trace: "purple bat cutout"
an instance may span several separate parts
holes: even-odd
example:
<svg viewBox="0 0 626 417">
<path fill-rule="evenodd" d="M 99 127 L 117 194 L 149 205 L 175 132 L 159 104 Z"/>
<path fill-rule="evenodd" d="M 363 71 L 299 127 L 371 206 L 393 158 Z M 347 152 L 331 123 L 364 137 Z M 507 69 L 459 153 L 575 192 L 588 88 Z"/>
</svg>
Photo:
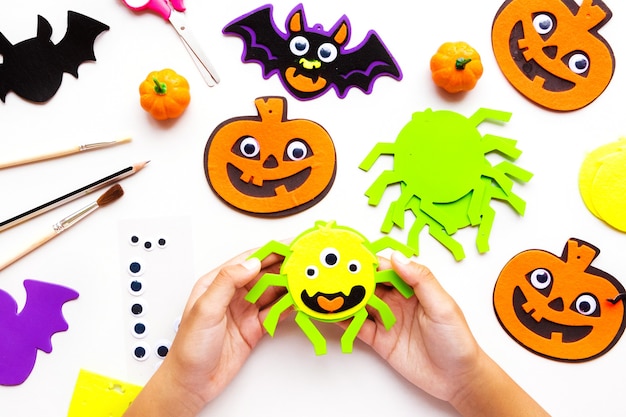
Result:
<svg viewBox="0 0 626 417">
<path fill-rule="evenodd" d="M 62 306 L 67 302 L 78 298 L 79 294 L 72 289 L 54 284 L 33 280 L 24 280 L 27 297 L 26 302 L 21 312 L 17 312 L 18 306 L 14 299 L 7 293 L 0 289 L 0 385 L 12 386 L 21 384 L 27 379 L 34 367 L 38 349 L 49 354 L 52 350 L 51 339 L 54 333 L 68 330 L 68 325 L 62 314 Z"/>
</svg>

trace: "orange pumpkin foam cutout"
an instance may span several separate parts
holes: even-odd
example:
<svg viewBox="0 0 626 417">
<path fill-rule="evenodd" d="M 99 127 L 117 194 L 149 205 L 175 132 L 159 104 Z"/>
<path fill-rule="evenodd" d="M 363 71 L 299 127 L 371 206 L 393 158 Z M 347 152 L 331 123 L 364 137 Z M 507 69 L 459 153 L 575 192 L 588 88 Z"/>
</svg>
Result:
<svg viewBox="0 0 626 417">
<path fill-rule="evenodd" d="M 574 362 L 586 361 L 602 355 L 612 348 L 622 335 L 625 325 L 624 321 L 625 311 L 623 299 L 624 288 L 617 279 L 605 272 L 590 265 L 600 251 L 588 243 L 571 238 L 567 243 L 560 257 L 546 251 L 535 249 L 521 252 L 509 261 L 502 270 L 495 285 L 493 303 L 498 320 L 511 337 L 527 349 L 547 358 L 563 361 Z"/>
<path fill-rule="evenodd" d="M 287 100 L 282 97 L 262 97 L 255 100 L 258 116 L 238 117 L 224 121 L 212 133 L 206 145 L 204 157 L 205 173 L 210 186 L 218 196 L 231 206 L 246 213 L 268 217 L 284 216 L 305 210 L 320 201 L 329 191 L 334 181 L 336 170 L 336 155 L 333 141 L 328 133 L 321 125 L 306 119 L 287 119 Z"/>
<path fill-rule="evenodd" d="M 496 14 L 492 28 L 492 45 L 495 57 L 502 72 L 508 80 L 519 92 L 538 104 L 553 110 L 570 111 L 584 107 L 597 98 L 607 87 L 613 75 L 615 64 L 613 53 L 608 43 L 598 34 L 598 30 L 611 18 L 612 14 L 608 7 L 600 0 L 583 0 L 580 6 L 573 0 L 507 0 Z"/>
</svg>

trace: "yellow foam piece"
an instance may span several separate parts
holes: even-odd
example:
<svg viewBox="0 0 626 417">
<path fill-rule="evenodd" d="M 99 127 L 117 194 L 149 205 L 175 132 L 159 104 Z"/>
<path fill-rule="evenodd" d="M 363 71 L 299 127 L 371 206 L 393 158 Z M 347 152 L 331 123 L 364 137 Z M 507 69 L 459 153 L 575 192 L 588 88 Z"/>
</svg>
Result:
<svg viewBox="0 0 626 417">
<path fill-rule="evenodd" d="M 595 175 L 592 185 L 592 198 L 593 204 L 600 218 L 613 227 L 625 233 L 626 231 L 626 151 L 620 151 L 602 159 L 602 163 Z"/>
<path fill-rule="evenodd" d="M 605 158 L 610 155 L 621 151 L 622 148 L 626 148 L 626 138 L 620 138 L 618 141 L 609 143 L 601 146 L 590 152 L 586 157 L 579 172 L 579 190 L 584 203 L 589 210 L 597 217 L 601 218 L 596 208 L 593 203 L 592 190 L 595 177 Z"/>
<path fill-rule="evenodd" d="M 113 379 L 94 373 L 82 369 L 79 373 L 70 405 L 67 417 L 121 417 L 138 394 L 143 387 Z"/>
</svg>

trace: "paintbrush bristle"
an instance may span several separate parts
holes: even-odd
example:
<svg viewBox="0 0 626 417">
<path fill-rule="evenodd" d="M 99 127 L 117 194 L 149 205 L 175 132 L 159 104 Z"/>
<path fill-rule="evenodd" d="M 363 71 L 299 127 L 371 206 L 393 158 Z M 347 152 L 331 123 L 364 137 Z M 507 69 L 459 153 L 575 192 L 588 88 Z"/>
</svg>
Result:
<svg viewBox="0 0 626 417">
<path fill-rule="evenodd" d="M 122 197 L 124 193 L 123 188 L 119 184 L 115 184 L 99 197 L 97 201 L 97 205 L 101 207 L 109 204 L 113 202 Z"/>
</svg>

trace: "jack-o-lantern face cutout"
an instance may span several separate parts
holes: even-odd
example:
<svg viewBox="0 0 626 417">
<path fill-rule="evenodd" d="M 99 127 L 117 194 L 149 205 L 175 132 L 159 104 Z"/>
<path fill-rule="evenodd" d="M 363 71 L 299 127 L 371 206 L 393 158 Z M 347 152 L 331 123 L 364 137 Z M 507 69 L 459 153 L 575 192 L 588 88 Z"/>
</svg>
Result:
<svg viewBox="0 0 626 417">
<path fill-rule="evenodd" d="M 521 93 L 536 103 L 553 110 L 570 111 L 584 107 L 597 98 L 607 87 L 612 77 L 615 65 L 613 53 L 607 42 L 598 34 L 598 30 L 611 18 L 612 13 L 601 0 L 583 0 L 580 6 L 573 0 L 507 0 L 496 14 L 492 28 L 492 45 L 495 57 L 501 70 L 510 83 Z"/>
<path fill-rule="evenodd" d="M 496 314 L 501 324 L 513 339 L 526 348 L 542 356 L 557 360 L 575 362 L 590 360 L 607 352 L 620 338 L 624 330 L 625 307 L 621 298 L 625 289 L 613 276 L 590 265 L 599 252 L 597 248 L 585 242 L 575 239 L 569 239 L 560 257 L 542 250 L 529 250 L 519 253 L 507 263 L 501 272 L 495 286 L 493 301 Z"/>
<path fill-rule="evenodd" d="M 205 148 L 204 163 L 205 171 L 209 184 L 219 197 L 235 208 L 247 213 L 267 217 L 282 216 L 299 212 L 316 204 L 328 193 L 334 180 L 336 169 L 336 155 L 333 142 L 327 131 L 317 123 L 304 119 L 287 120 L 287 100 L 282 97 L 262 97 L 255 100 L 258 117 L 238 117 L 227 120 L 219 125 L 212 133 Z"/>
</svg>

